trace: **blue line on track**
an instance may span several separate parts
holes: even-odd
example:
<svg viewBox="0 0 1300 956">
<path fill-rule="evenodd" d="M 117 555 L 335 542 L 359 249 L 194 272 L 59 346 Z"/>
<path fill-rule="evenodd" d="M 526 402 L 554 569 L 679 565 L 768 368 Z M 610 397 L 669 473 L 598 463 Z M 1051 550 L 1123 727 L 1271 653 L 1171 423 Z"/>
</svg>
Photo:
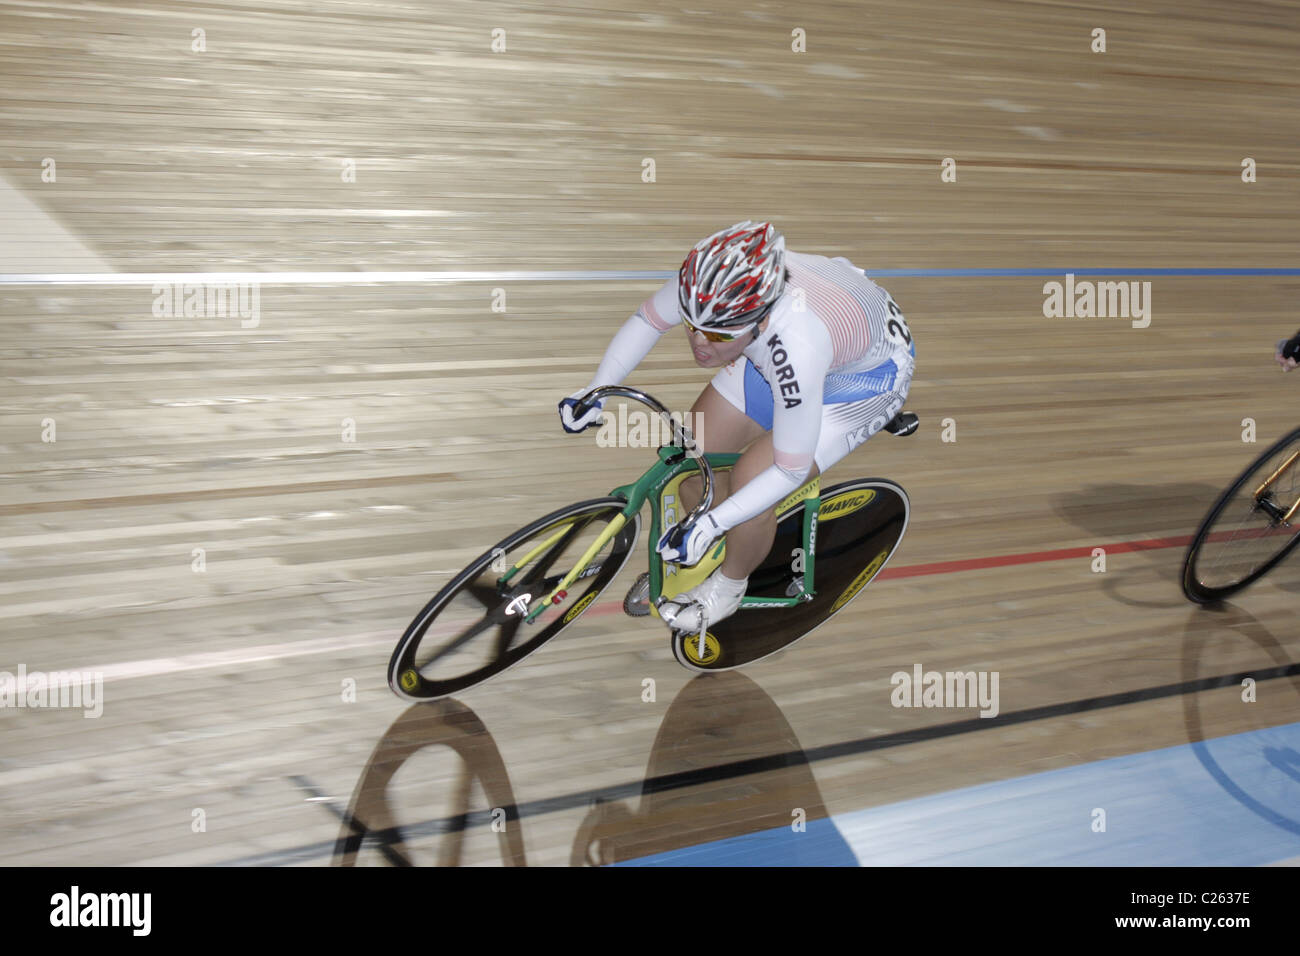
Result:
<svg viewBox="0 0 1300 956">
<path fill-rule="evenodd" d="M 162 283 L 219 283 L 240 282 L 270 285 L 337 285 L 391 283 L 454 283 L 532 281 L 663 281 L 675 275 L 675 271 L 641 270 L 486 270 L 482 271 L 345 271 L 90 273 L 0 274 L 0 286 L 45 285 L 152 285 Z M 1076 276 L 1228 278 L 1257 277 L 1300 277 L 1300 268 L 1263 267 L 1259 268 L 1089 268 L 1063 269 L 1039 268 L 1003 269 L 875 269 L 865 273 L 873 278 L 924 277 L 935 278 L 1063 278 L 1067 273 Z"/>
</svg>

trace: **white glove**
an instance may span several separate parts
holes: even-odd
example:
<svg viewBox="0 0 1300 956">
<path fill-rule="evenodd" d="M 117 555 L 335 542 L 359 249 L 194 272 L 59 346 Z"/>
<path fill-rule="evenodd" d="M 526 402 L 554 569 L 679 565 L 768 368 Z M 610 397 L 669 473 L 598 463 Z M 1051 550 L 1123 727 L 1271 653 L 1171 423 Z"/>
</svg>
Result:
<svg viewBox="0 0 1300 956">
<path fill-rule="evenodd" d="M 563 428 L 570 433 L 578 433 L 593 425 L 599 424 L 603 414 L 603 401 L 596 404 L 579 417 L 575 417 L 574 412 L 578 404 L 578 399 L 588 393 L 590 389 L 583 388 L 559 402 L 558 408 Z"/>
<path fill-rule="evenodd" d="M 711 545 L 724 533 L 711 513 L 707 513 L 690 525 L 686 526 L 679 524 L 672 527 L 661 536 L 657 546 L 658 553 L 667 561 L 685 566 L 694 566 L 708 553 Z"/>
</svg>

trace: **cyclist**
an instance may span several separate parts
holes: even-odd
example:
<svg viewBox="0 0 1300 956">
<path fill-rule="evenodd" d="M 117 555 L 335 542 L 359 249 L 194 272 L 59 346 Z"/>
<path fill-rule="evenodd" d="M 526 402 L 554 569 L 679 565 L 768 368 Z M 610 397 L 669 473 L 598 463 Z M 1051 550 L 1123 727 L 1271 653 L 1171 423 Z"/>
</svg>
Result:
<svg viewBox="0 0 1300 956">
<path fill-rule="evenodd" d="M 1293 338 L 1279 342 L 1276 347 L 1275 359 L 1281 366 L 1284 371 L 1288 372 L 1296 367 L 1300 360 L 1300 331 Z"/>
<path fill-rule="evenodd" d="M 620 384 L 667 331 L 684 323 L 696 365 L 720 369 L 692 406 L 690 421 L 699 424 L 701 452 L 742 453 L 727 482 L 720 474 L 712 508 L 687 526 L 681 523 L 665 531 L 656 547 L 665 560 L 688 566 L 697 563 L 722 534 L 728 539 L 724 562 L 706 581 L 659 607 L 660 615 L 672 629 L 699 630 L 736 612 L 750 575 L 770 551 L 776 528 L 774 506 L 812 477 L 822 473 L 892 421 L 902 408 L 914 370 L 915 348 L 904 317 L 888 293 L 847 260 L 789 252 L 772 223 L 744 221 L 701 240 L 686 257 L 677 275 L 646 300 L 616 333 L 589 385 L 558 404 L 565 431 L 577 432 L 601 422 L 601 407 L 578 410 L 577 398 L 596 386 Z M 628 599 L 647 601 L 648 581 L 639 579 Z"/>
</svg>

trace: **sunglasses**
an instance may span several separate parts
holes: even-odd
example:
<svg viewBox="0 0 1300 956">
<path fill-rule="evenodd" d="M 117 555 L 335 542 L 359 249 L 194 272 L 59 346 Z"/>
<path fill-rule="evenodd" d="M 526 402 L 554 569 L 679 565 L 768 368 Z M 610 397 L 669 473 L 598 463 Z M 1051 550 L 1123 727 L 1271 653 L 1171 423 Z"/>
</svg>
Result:
<svg viewBox="0 0 1300 956">
<path fill-rule="evenodd" d="M 716 343 L 731 342 L 748 333 L 753 327 L 753 323 L 745 326 L 734 332 L 722 332 L 698 328 L 683 316 L 682 319 L 688 330 L 700 334 L 708 341 Z"/>
</svg>

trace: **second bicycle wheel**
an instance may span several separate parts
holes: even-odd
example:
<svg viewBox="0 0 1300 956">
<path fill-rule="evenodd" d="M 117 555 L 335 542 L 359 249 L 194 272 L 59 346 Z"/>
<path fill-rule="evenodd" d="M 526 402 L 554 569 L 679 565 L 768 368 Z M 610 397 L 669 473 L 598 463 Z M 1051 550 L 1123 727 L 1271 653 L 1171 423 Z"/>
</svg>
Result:
<svg viewBox="0 0 1300 956">
<path fill-rule="evenodd" d="M 1188 598 L 1201 604 L 1221 600 L 1248 586 L 1281 561 L 1300 541 L 1300 429 L 1296 429 L 1265 451 L 1222 495 L 1202 523 L 1192 541 L 1184 561 L 1183 588 Z"/>
<path fill-rule="evenodd" d="M 614 522 L 620 522 L 625 502 L 617 497 L 587 501 L 557 511 L 514 533 L 475 560 L 434 596 L 409 626 L 391 657 L 388 678 L 391 689 L 402 699 L 420 701 L 440 698 L 460 691 L 499 674 L 540 647 L 579 617 L 621 570 L 636 542 L 641 516 L 635 515 L 605 542 L 579 577 L 566 590 L 562 599 L 529 622 L 524 619 L 546 597 Z"/>
</svg>

